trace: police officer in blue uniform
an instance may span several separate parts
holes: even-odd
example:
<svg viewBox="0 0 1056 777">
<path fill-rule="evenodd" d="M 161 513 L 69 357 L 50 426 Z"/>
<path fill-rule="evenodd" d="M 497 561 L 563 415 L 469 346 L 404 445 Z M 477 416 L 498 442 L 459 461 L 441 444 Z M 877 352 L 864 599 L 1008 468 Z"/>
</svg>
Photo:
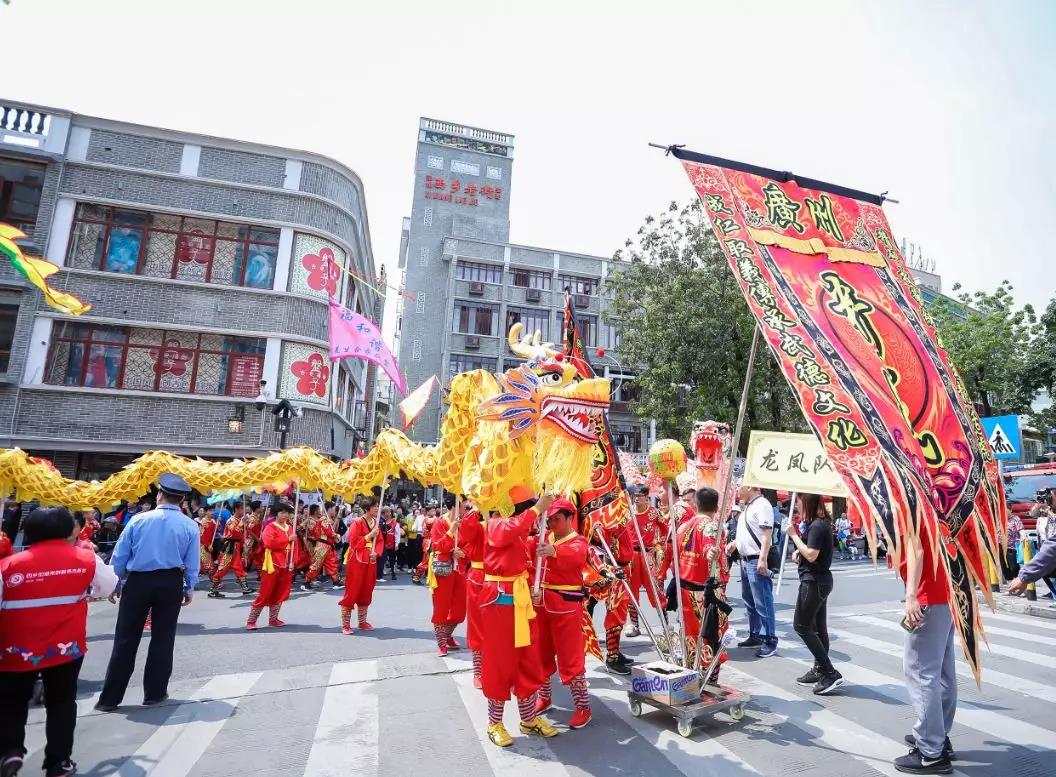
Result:
<svg viewBox="0 0 1056 777">
<path fill-rule="evenodd" d="M 165 701 L 172 668 L 175 633 L 180 608 L 190 603 L 198 580 L 200 564 L 198 528 L 194 521 L 180 511 L 179 503 L 193 491 L 186 482 L 175 474 L 167 473 L 160 476 L 157 508 L 140 513 L 133 517 L 120 535 L 110 562 L 122 583 L 110 600 L 120 599 L 113 648 L 101 694 L 95 709 L 104 712 L 114 711 L 121 704 L 131 676 L 148 612 L 152 618 L 152 631 L 144 673 L 144 705 L 151 706 Z"/>
</svg>

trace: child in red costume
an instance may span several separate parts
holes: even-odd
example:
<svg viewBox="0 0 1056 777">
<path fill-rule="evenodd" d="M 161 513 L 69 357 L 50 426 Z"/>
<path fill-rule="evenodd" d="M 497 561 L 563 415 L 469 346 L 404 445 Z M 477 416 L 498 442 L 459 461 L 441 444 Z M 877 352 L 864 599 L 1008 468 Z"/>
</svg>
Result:
<svg viewBox="0 0 1056 777">
<path fill-rule="evenodd" d="M 555 671 L 559 672 L 562 683 L 568 686 L 576 709 L 568 725 L 573 729 L 583 728 L 592 719 L 585 670 L 586 635 L 582 627 L 586 593 L 583 572 L 587 560 L 588 542 L 572 529 L 578 511 L 573 503 L 564 498 L 557 498 L 548 511 L 549 534 L 538 552 L 544 560 L 540 597 L 536 603 L 536 615 L 539 622 L 540 654 L 545 680 L 539 691 L 535 712 L 540 715 L 550 709 L 552 694 L 551 677 Z"/>
<path fill-rule="evenodd" d="M 329 516 L 325 513 L 314 519 L 314 523 L 308 534 L 309 538 L 314 544 L 312 562 L 301 589 L 305 591 L 312 590 L 314 580 L 324 573 L 329 577 L 335 587 L 341 586 L 341 580 L 338 574 L 338 561 L 335 549 L 338 543 L 339 539 Z"/>
<path fill-rule="evenodd" d="M 280 627 L 286 625 L 278 617 L 282 605 L 289 597 L 292 580 L 292 572 L 290 568 L 294 531 L 289 522 L 292 510 L 288 504 L 281 503 L 276 506 L 276 518 L 262 531 L 261 540 L 264 550 L 264 556 L 261 567 L 261 584 L 255 599 L 252 603 L 246 626 L 247 630 L 256 630 L 257 620 L 264 607 L 269 607 L 269 626 Z"/>
<path fill-rule="evenodd" d="M 481 601 L 481 625 L 483 637 L 482 666 L 482 689 L 488 701 L 489 724 L 487 734 L 493 744 L 505 748 L 513 742 L 503 723 L 503 710 L 512 690 L 518 701 L 521 733 L 552 737 L 559 732 L 535 711 L 538 691 L 544 679 L 539 657 L 538 623 L 531 599 L 529 575 L 530 560 L 529 535 L 541 513 L 549 508 L 553 497 L 543 496 L 531 507 L 531 495 L 521 486 L 510 491 L 515 504 L 515 513 L 511 518 L 491 517 L 485 528 L 484 559 L 484 583 Z"/>
<path fill-rule="evenodd" d="M 378 555 L 382 553 L 384 540 L 380 531 L 378 501 L 372 497 L 366 499 L 363 504 L 366 511 L 363 515 L 353 520 L 349 526 L 348 549 L 346 553 L 345 593 L 340 603 L 342 634 L 352 635 L 351 616 L 353 607 L 358 607 L 358 626 L 361 631 L 371 631 L 375 628 L 366 619 L 376 582 L 376 564 Z"/>
<path fill-rule="evenodd" d="M 640 636 L 639 621 L 640 611 L 639 604 L 640 591 L 644 587 L 649 602 L 655 608 L 661 608 L 660 597 L 661 591 L 654 577 L 662 559 L 664 543 L 667 539 L 667 522 L 661 512 L 649 504 L 648 486 L 642 485 L 630 488 L 634 498 L 634 512 L 632 518 L 637 524 L 637 532 L 632 525 L 630 529 L 634 553 L 628 578 L 634 601 L 629 610 L 630 627 L 626 635 L 632 637 Z"/>
<path fill-rule="evenodd" d="M 607 671 L 613 674 L 630 675 L 629 665 L 634 662 L 620 651 L 620 637 L 628 619 L 631 602 L 627 589 L 621 579 L 625 579 L 634 556 L 632 537 L 634 529 L 626 524 L 622 527 L 614 530 L 605 530 L 599 525 L 595 525 L 595 532 L 603 536 L 618 566 L 611 570 L 615 578 L 606 590 L 605 602 L 606 614 L 603 623 L 605 631 L 605 662 Z M 602 550 L 605 561 L 611 563 L 607 553 Z"/>
<path fill-rule="evenodd" d="M 248 585 L 242 559 L 242 549 L 245 538 L 244 509 L 242 505 L 237 504 L 232 515 L 226 522 L 222 538 L 222 550 L 217 565 L 217 569 L 211 579 L 211 589 L 208 595 L 211 598 L 223 598 L 220 588 L 221 581 L 229 569 L 234 571 L 237 582 L 241 589 L 243 595 L 253 594 Z"/>
<path fill-rule="evenodd" d="M 434 523 L 430 533 L 431 547 L 428 581 L 432 594 L 433 613 L 432 623 L 440 657 L 446 656 L 449 648 L 456 649 L 460 647 L 452 637 L 455 627 L 466 618 L 466 596 L 464 571 L 459 563 L 465 552 L 456 546 L 462 517 L 471 509 L 470 503 L 465 503 L 456 516 L 454 507 Z"/>
<path fill-rule="evenodd" d="M 472 656 L 474 688 L 481 689 L 481 665 L 482 637 L 480 621 L 481 599 L 484 582 L 484 527 L 482 516 L 470 505 L 459 526 L 458 537 L 459 547 L 463 554 L 461 562 L 466 569 L 465 575 L 466 603 L 466 641 Z"/>
</svg>

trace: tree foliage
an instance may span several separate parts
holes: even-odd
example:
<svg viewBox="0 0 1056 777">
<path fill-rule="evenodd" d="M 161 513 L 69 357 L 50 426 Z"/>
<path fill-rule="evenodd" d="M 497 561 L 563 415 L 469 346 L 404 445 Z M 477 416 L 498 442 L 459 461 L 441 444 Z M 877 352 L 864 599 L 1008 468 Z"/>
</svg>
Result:
<svg viewBox="0 0 1056 777">
<path fill-rule="evenodd" d="M 941 297 L 931 306 L 931 314 L 942 343 L 955 367 L 959 370 L 972 400 L 985 416 L 1029 412 L 1031 402 L 1037 392 L 1036 381 L 1032 380 L 1030 368 L 1037 321 L 1032 307 L 1027 305 L 1017 310 L 1011 283 L 1004 280 L 995 292 L 958 293 L 955 302 Z M 952 290 L 957 293 L 960 288 L 958 283 Z"/>
<path fill-rule="evenodd" d="M 1035 332 L 1035 336 L 1026 365 L 1025 381 L 1028 389 L 1032 393 L 1045 390 L 1050 398 L 1056 400 L 1056 297 L 1049 302 L 1046 310 L 1041 316 Z M 1043 431 L 1056 428 L 1056 403 L 1033 415 L 1033 423 L 1038 429 Z"/>
<path fill-rule="evenodd" d="M 694 420 L 711 419 L 735 423 L 755 322 L 697 199 L 682 208 L 673 201 L 663 214 L 647 217 L 635 236 L 618 252 L 606 286 L 613 299 L 611 316 L 622 332 L 621 352 L 627 365 L 637 368 L 639 396 L 634 408 L 641 419 L 656 419 L 659 434 L 687 440 Z M 746 431 L 752 428 L 792 431 L 806 431 L 802 413 L 766 345 L 761 341 L 746 414 Z"/>
</svg>

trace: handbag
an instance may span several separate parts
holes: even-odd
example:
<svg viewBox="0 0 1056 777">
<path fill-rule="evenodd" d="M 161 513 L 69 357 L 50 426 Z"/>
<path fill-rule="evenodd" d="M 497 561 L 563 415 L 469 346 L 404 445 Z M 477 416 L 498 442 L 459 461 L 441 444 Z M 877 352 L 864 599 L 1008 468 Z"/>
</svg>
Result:
<svg viewBox="0 0 1056 777">
<path fill-rule="evenodd" d="M 767 555 L 766 562 L 768 569 L 775 571 L 779 569 L 781 565 L 781 554 L 779 549 L 771 542 Z M 746 515 L 745 518 L 745 526 L 754 542 L 761 548 L 761 542 L 751 527 Z"/>
<path fill-rule="evenodd" d="M 446 577 L 453 573 L 453 561 L 443 561 L 434 558 L 431 562 L 432 571 L 435 577 Z"/>
</svg>

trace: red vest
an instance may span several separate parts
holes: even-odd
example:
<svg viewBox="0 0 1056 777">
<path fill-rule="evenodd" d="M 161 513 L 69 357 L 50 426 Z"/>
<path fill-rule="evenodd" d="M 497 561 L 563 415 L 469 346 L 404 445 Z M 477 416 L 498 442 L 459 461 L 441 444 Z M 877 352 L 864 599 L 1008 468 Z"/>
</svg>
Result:
<svg viewBox="0 0 1056 777">
<path fill-rule="evenodd" d="M 65 539 L 40 541 L 24 551 L 0 560 L 0 573 L 3 579 L 3 591 L 0 606 L 0 671 L 29 671 L 69 662 L 83 655 L 86 649 L 87 591 L 95 575 L 96 556 L 91 551 L 71 546 Z"/>
</svg>

